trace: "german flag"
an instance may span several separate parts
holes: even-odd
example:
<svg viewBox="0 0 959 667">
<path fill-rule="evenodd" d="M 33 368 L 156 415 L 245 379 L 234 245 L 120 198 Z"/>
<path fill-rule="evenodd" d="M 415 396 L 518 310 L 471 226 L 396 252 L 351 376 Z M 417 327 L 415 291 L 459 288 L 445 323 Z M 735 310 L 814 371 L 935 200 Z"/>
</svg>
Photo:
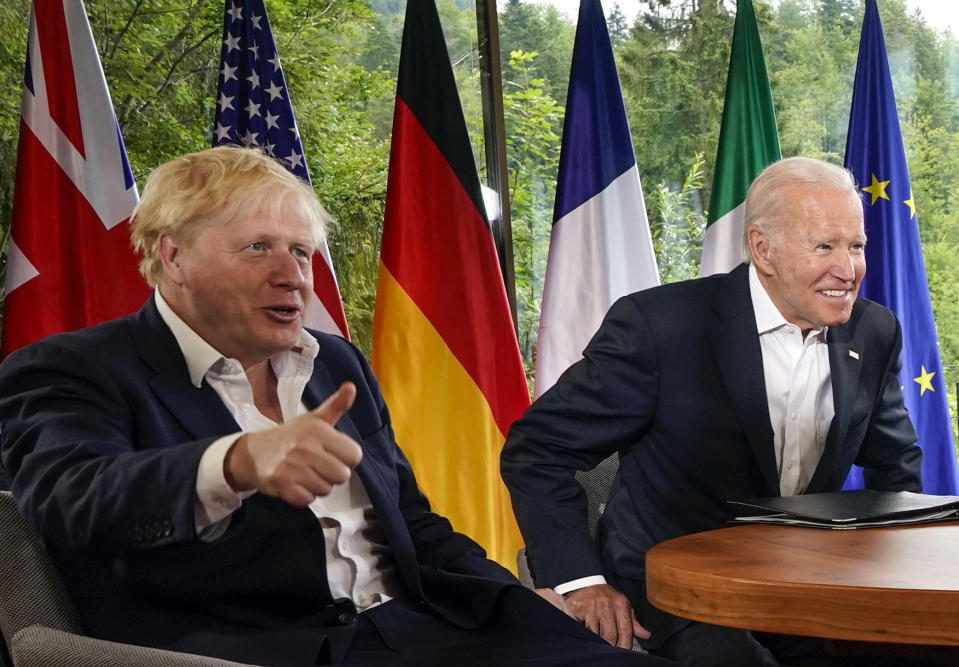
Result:
<svg viewBox="0 0 959 667">
<path fill-rule="evenodd" d="M 437 512 L 449 517 L 455 528 L 482 544 L 492 558 L 515 572 L 515 556 L 522 542 L 499 471 L 499 454 L 509 426 L 529 405 L 528 390 L 467 130 L 438 16 L 433 1 L 411 0 L 407 5 L 397 87 L 386 206 L 373 332 L 373 366 L 390 410 L 396 438 L 413 465 L 419 483 Z"/>
</svg>

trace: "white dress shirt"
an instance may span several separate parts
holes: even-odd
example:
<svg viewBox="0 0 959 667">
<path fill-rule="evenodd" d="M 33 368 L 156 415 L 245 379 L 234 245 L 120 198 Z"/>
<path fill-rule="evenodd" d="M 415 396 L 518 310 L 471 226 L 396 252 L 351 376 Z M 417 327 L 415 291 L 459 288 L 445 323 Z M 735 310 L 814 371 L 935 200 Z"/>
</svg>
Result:
<svg viewBox="0 0 959 667">
<path fill-rule="evenodd" d="M 820 460 L 829 426 L 834 415 L 833 397 L 825 327 L 810 331 L 804 340 L 800 328 L 787 322 L 774 304 L 759 280 L 755 267 L 749 264 L 749 289 L 761 345 L 764 376 L 771 423 L 773 428 L 775 456 L 779 474 L 781 495 L 797 495 L 806 488 Z M 603 575 L 593 575 L 557 585 L 553 591 L 562 595 L 588 586 L 607 583 Z"/>
<path fill-rule="evenodd" d="M 765 384 L 782 496 L 797 495 L 805 490 L 818 465 L 834 413 L 832 386 L 825 327 L 811 330 L 804 339 L 801 329 L 785 320 L 764 289 L 754 266 L 749 266 L 750 289 L 762 353 Z"/>
<path fill-rule="evenodd" d="M 226 481 L 223 468 L 225 456 L 231 445 L 244 434 L 277 426 L 275 422 L 262 414 L 254 404 L 252 388 L 238 360 L 225 358 L 187 325 L 168 305 L 157 290 L 153 294 L 161 317 L 171 330 L 185 358 L 192 384 L 199 388 L 205 379 L 243 430 L 215 440 L 202 455 L 198 469 L 194 507 L 197 532 L 202 539 L 211 541 L 221 536 L 228 528 L 230 516 L 253 491 L 236 494 Z M 334 598 L 349 597 L 360 611 L 391 599 L 395 575 L 379 522 L 365 488 L 357 475 L 353 474 L 346 484 L 335 485 L 328 496 L 315 498 L 309 507 L 320 522 L 324 531 L 328 582 Z M 271 357 L 270 362 L 277 379 L 277 393 L 284 421 L 307 412 L 301 398 L 312 373 L 320 344 L 303 330 L 296 346 Z"/>
</svg>

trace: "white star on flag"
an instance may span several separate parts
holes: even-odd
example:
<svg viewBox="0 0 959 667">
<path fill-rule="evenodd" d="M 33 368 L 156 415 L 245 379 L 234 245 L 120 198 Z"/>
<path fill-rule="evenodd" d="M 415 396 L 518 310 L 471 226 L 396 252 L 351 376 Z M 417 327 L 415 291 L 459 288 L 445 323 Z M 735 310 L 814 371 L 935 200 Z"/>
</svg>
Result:
<svg viewBox="0 0 959 667">
<path fill-rule="evenodd" d="M 303 155 L 298 153 L 294 148 L 290 155 L 283 159 L 288 161 L 293 168 L 300 166 L 304 166 L 303 159 Z"/>
<path fill-rule="evenodd" d="M 232 8 L 227 10 L 227 14 L 232 16 L 233 21 L 242 20 L 242 7 L 238 6 L 239 5 L 234 4 Z"/>
<path fill-rule="evenodd" d="M 263 89 L 270 94 L 270 100 L 271 102 L 276 99 L 282 98 L 283 87 L 279 86 L 274 82 L 271 82 L 271 85 L 267 88 Z"/>
<path fill-rule="evenodd" d="M 230 133 L 231 127 L 225 127 L 220 123 L 218 122 L 214 133 L 217 137 L 218 143 L 228 139 Z"/>
<path fill-rule="evenodd" d="M 237 36 L 228 35 L 224 40 L 224 44 L 229 51 L 238 50 L 240 49 L 239 44 L 241 37 Z"/>
<path fill-rule="evenodd" d="M 223 63 L 223 66 L 221 70 L 221 75 L 224 81 L 237 80 L 235 73 L 237 67 L 232 67 L 227 63 Z"/>
</svg>

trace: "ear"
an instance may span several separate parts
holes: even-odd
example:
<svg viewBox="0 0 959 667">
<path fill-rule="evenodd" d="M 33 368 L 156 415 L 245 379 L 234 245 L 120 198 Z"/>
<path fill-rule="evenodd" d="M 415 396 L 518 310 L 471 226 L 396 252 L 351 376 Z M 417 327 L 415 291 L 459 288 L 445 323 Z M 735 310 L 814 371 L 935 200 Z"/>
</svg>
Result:
<svg viewBox="0 0 959 667">
<path fill-rule="evenodd" d="M 768 234 L 756 227 L 753 227 L 748 230 L 747 237 L 749 250 L 752 262 L 761 273 L 768 274 L 774 273 L 771 263 L 771 240 Z"/>
<path fill-rule="evenodd" d="M 163 266 L 163 272 L 166 277 L 174 283 L 178 285 L 183 285 L 185 278 L 185 273 L 181 263 L 183 246 L 169 235 L 164 233 L 159 236 L 157 242 L 157 248 L 158 254 Z"/>
</svg>

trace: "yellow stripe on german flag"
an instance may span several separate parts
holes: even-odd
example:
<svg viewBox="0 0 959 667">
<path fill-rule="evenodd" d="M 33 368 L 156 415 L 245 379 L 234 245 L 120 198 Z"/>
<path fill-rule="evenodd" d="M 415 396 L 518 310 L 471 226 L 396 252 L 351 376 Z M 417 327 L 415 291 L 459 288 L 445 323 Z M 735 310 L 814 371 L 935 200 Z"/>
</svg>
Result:
<svg viewBox="0 0 959 667">
<path fill-rule="evenodd" d="M 408 457 L 416 473 L 419 486 L 431 501 L 436 511 L 450 519 L 455 528 L 479 541 L 493 558 L 515 571 L 515 554 L 522 541 L 516 527 L 507 493 L 498 475 L 499 453 L 505 438 L 497 425 L 484 395 L 436 330 L 387 269 L 381 265 L 377 289 L 377 318 L 404 332 L 403 336 L 383 335 L 383 328 L 378 328 L 373 341 L 377 359 L 409 359 L 417 362 L 406 365 L 404 373 L 393 373 L 385 362 L 378 373 L 381 390 L 390 409 L 396 440 Z M 434 388 L 425 397 L 414 388 Z"/>
</svg>

